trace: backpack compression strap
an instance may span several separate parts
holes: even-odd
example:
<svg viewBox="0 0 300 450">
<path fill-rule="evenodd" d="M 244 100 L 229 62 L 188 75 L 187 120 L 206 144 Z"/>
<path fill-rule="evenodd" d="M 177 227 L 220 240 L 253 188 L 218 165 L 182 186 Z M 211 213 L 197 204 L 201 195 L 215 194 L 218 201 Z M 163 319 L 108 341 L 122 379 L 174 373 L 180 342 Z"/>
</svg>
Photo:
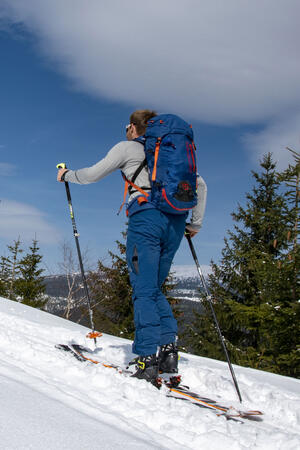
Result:
<svg viewBox="0 0 300 450">
<path fill-rule="evenodd" d="M 154 165 L 152 175 L 152 181 L 155 181 L 156 179 L 157 168 L 157 164 L 159 152 L 161 141 L 161 137 L 158 137 L 155 148 L 154 163 Z"/>
</svg>

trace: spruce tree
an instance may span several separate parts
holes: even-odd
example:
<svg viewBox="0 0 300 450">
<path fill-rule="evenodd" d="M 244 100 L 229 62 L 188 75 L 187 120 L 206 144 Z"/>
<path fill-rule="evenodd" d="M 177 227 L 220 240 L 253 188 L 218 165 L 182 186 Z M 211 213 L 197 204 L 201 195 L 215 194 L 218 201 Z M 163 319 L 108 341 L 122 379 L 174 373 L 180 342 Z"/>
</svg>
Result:
<svg viewBox="0 0 300 450">
<path fill-rule="evenodd" d="M 21 242 L 19 237 L 18 239 L 14 241 L 13 245 L 7 245 L 9 252 L 8 256 L 1 256 L 0 265 L 0 294 L 12 300 L 16 300 L 16 281 L 20 275 L 20 255 L 23 251 L 21 248 Z"/>
<path fill-rule="evenodd" d="M 287 258 L 289 245 L 288 236 L 288 224 L 294 217 L 289 207 L 286 194 L 281 191 L 281 179 L 276 172 L 272 157 L 268 153 L 261 163 L 262 173 L 252 172 L 256 183 L 251 194 L 246 194 L 247 201 L 245 209 L 240 204 L 232 216 L 235 222 L 234 231 L 229 231 L 225 242 L 220 265 L 212 263 L 213 273 L 210 277 L 210 288 L 214 299 L 216 311 L 232 361 L 236 363 L 288 375 L 297 376 L 295 337 L 297 326 L 295 304 L 291 298 L 294 291 L 298 291 L 295 279 L 288 276 L 289 269 L 281 262 Z M 198 316 L 190 331 L 191 339 L 196 353 L 224 360 L 223 352 L 213 327 L 212 319 L 208 310 L 206 315 Z"/>
<path fill-rule="evenodd" d="M 282 273 L 281 282 L 283 291 L 280 314 L 277 314 L 276 320 L 278 323 L 277 329 L 280 330 L 274 337 L 274 346 L 280 349 L 279 363 L 282 371 L 290 375 L 300 377 L 300 305 L 299 301 L 300 295 L 300 282 L 299 278 L 300 270 L 300 246 L 299 242 L 300 230 L 300 219 L 299 215 L 300 195 L 300 154 L 289 148 L 287 150 L 291 152 L 294 158 L 294 164 L 290 164 L 287 170 L 280 174 L 280 180 L 285 184 L 287 189 L 285 194 L 289 207 L 289 212 L 287 216 L 287 223 L 286 236 L 288 244 L 288 249 L 281 257 L 279 264 Z"/>
<path fill-rule="evenodd" d="M 7 270 L 7 265 L 3 256 L 1 256 L 0 261 L 0 296 L 7 297 L 7 275 L 8 277 Z"/>
<path fill-rule="evenodd" d="M 38 253 L 39 249 L 37 244 L 37 240 L 34 239 L 32 244 L 29 248 L 30 252 L 25 255 L 21 260 L 19 264 L 20 276 L 16 281 L 15 292 L 21 299 L 22 303 L 32 307 L 41 308 L 45 305 L 47 301 L 44 295 L 45 291 L 44 278 L 41 274 L 44 270 L 39 267 L 43 257 Z"/>
</svg>

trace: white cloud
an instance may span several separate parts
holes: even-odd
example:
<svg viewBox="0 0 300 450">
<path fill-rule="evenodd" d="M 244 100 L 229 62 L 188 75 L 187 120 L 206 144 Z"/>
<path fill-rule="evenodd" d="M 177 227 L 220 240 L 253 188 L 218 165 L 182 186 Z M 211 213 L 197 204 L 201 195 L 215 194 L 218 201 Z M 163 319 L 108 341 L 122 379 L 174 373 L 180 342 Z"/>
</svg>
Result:
<svg viewBox="0 0 300 450">
<path fill-rule="evenodd" d="M 20 235 L 22 241 L 30 241 L 35 238 L 41 243 L 48 243 L 50 244 L 58 242 L 60 238 L 59 232 L 47 222 L 47 218 L 45 214 L 29 204 L 3 199 L 0 201 L 0 237 L 7 239 L 17 239 Z"/>
<path fill-rule="evenodd" d="M 292 117 L 288 116 L 285 119 L 277 120 L 272 123 L 262 131 L 256 134 L 248 134 L 244 136 L 243 141 L 246 146 L 250 151 L 251 157 L 256 163 L 262 156 L 268 152 L 272 152 L 274 160 L 277 162 L 277 169 L 281 170 L 287 168 L 288 164 L 292 162 L 293 158 L 290 152 L 285 147 L 289 147 L 298 152 L 300 148 L 300 113 Z"/>
<path fill-rule="evenodd" d="M 138 0 L 85 1 L 79 0 L 1 0 L 0 17 L 23 24 L 36 35 L 39 48 L 62 72 L 72 79 L 76 88 L 104 97 L 131 103 L 136 106 L 151 106 L 163 111 L 174 111 L 206 122 L 222 124 L 258 122 L 262 120 L 269 120 L 299 105 L 300 99 L 299 79 L 300 75 L 300 29 L 299 25 L 300 5 L 299 0 L 209 0 L 186 0 L 179 2 L 172 0 L 153 0 L 149 3 Z"/>
<path fill-rule="evenodd" d="M 15 174 L 16 166 L 12 164 L 8 163 L 4 163 L 0 162 L 0 176 L 11 176 Z M 1 149 L 1 145 L 0 147 Z"/>
</svg>

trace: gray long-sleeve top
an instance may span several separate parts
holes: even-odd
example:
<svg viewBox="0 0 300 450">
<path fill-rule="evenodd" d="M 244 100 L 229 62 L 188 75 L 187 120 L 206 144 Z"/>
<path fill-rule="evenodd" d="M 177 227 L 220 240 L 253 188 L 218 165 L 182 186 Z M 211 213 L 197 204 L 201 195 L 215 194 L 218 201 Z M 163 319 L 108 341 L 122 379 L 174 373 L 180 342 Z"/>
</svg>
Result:
<svg viewBox="0 0 300 450">
<path fill-rule="evenodd" d="M 141 163 L 145 158 L 144 147 L 141 143 L 134 141 L 121 141 L 113 147 L 111 149 L 104 158 L 91 167 L 83 168 L 75 171 L 69 170 L 65 176 L 65 181 L 80 184 L 87 184 L 96 182 L 118 169 L 122 170 L 126 177 L 130 180 Z M 206 203 L 207 189 L 206 184 L 202 177 L 198 174 L 198 190 L 197 188 L 198 200 L 197 204 L 192 210 L 192 216 L 190 222 L 190 226 L 193 230 L 198 231 L 202 224 Z M 134 181 L 137 186 L 150 187 L 150 183 L 147 169 L 145 167 Z M 129 202 L 136 196 L 141 194 L 135 192 L 129 196 Z"/>
</svg>

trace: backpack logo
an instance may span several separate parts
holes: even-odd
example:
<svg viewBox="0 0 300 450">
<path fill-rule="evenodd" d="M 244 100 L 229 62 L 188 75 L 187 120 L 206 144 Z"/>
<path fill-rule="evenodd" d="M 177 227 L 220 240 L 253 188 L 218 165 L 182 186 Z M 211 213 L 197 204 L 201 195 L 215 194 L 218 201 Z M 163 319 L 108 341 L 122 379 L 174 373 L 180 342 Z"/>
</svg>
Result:
<svg viewBox="0 0 300 450">
<path fill-rule="evenodd" d="M 184 202 L 189 202 L 193 200 L 194 198 L 194 193 L 191 184 L 187 181 L 181 181 L 178 185 L 177 191 L 174 196 L 177 200 Z"/>
</svg>

